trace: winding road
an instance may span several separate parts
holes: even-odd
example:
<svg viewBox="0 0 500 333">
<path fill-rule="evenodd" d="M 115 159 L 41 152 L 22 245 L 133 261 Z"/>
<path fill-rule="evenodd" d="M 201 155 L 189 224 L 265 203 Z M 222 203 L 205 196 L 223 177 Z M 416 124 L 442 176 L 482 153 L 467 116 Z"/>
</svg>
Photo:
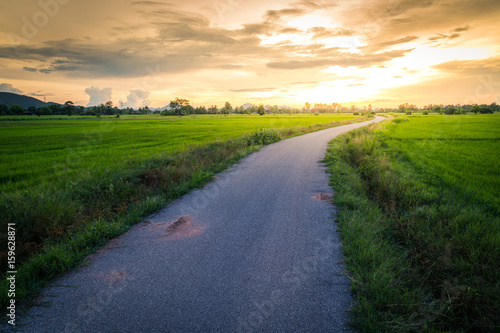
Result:
<svg viewBox="0 0 500 333">
<path fill-rule="evenodd" d="M 325 155 L 327 143 L 339 134 L 385 119 L 377 116 L 373 121 L 332 128 L 284 140 L 265 147 L 219 175 L 214 182 L 181 198 L 147 219 L 91 257 L 88 264 L 65 275 L 45 289 L 37 305 L 19 320 L 17 328 L 23 332 L 337 332 L 349 331 L 347 311 L 351 304 L 349 281 L 343 271 L 341 246 L 334 221 L 335 210 L 330 201 L 333 192 L 328 183 L 328 176 L 320 162 Z"/>
</svg>

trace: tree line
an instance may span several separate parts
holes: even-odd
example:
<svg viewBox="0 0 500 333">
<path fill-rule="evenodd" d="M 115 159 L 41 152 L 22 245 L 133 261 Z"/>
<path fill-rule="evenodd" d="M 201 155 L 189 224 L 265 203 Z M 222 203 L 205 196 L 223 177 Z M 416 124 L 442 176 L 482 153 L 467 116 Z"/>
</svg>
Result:
<svg viewBox="0 0 500 333">
<path fill-rule="evenodd" d="M 176 97 L 173 101 L 171 101 L 166 109 L 161 112 L 161 115 L 168 116 L 180 116 L 194 114 L 221 114 L 225 115 L 230 114 L 250 114 L 255 113 L 263 115 L 269 112 L 262 104 L 258 106 L 251 105 L 253 106 L 246 108 L 242 106 L 238 107 L 234 107 L 228 102 L 225 103 L 224 107 L 218 109 L 217 105 L 212 105 L 211 107 L 199 106 L 195 108 L 191 105 L 189 100 Z"/>
<path fill-rule="evenodd" d="M 404 103 L 395 108 L 373 108 L 371 104 L 364 106 L 348 106 L 337 103 L 327 104 L 320 103 L 312 104 L 306 102 L 302 109 L 265 105 L 249 105 L 234 107 L 228 102 L 220 109 L 216 104 L 209 107 L 203 106 L 193 107 L 189 100 L 177 97 L 163 110 L 152 110 L 147 106 L 136 109 L 128 107 L 124 108 L 118 108 L 110 101 L 91 107 L 76 106 L 72 101 L 68 101 L 62 105 L 54 103 L 47 106 L 37 108 L 33 106 L 26 108 L 18 104 L 5 105 L 0 103 L 0 115 L 73 115 L 92 116 L 130 114 L 160 114 L 164 116 L 178 116 L 200 114 L 257 114 L 261 115 L 268 114 L 303 113 L 352 113 L 356 114 L 365 113 L 387 113 L 391 112 L 411 114 L 416 111 L 427 115 L 431 112 L 448 115 L 473 113 L 478 114 L 489 114 L 500 111 L 500 106 L 496 103 L 479 105 L 475 104 L 463 105 L 438 105 L 430 104 L 420 108 L 414 104 Z"/>
</svg>

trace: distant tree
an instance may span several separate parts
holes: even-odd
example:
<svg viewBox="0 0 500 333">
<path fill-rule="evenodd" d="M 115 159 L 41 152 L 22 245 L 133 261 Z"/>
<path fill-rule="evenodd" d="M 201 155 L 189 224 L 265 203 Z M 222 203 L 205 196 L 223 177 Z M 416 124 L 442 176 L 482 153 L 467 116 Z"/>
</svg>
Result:
<svg viewBox="0 0 500 333">
<path fill-rule="evenodd" d="M 183 110 L 183 107 L 189 105 L 189 100 L 185 99 L 181 99 L 177 97 L 174 100 L 169 103 L 169 108 L 173 111 L 175 115 L 181 115 L 183 112 L 184 114 L 186 110 Z"/>
<path fill-rule="evenodd" d="M 10 110 L 11 114 L 19 115 L 23 115 L 25 111 L 25 108 L 22 106 L 18 104 L 13 104 L 10 106 Z"/>
<path fill-rule="evenodd" d="M 495 102 L 494 102 L 488 107 L 492 110 L 496 112 L 500 111 L 500 105 L 499 105 Z"/>
<path fill-rule="evenodd" d="M 479 113 L 479 112 L 481 108 L 476 104 L 471 108 L 470 112 L 474 113 L 475 114 Z"/>
<path fill-rule="evenodd" d="M 308 102 L 306 102 L 303 109 L 306 113 L 307 112 L 311 111 L 311 104 Z"/>
<path fill-rule="evenodd" d="M 434 112 L 441 114 L 443 114 L 443 109 L 439 106 L 435 106 L 433 110 L 434 110 Z"/>
<path fill-rule="evenodd" d="M 448 115 L 452 115 L 457 113 L 457 108 L 455 106 L 449 105 L 443 110 L 444 114 Z"/>
<path fill-rule="evenodd" d="M 479 112 L 482 114 L 493 114 L 494 112 L 493 110 L 487 107 L 481 107 Z"/>
<path fill-rule="evenodd" d="M 196 108 L 195 111 L 196 114 L 207 114 L 208 112 L 208 111 L 205 106 L 200 106 Z"/>
<path fill-rule="evenodd" d="M 102 108 L 101 113 L 108 114 L 108 115 L 112 115 L 113 113 L 113 102 L 111 101 L 107 101 L 107 102 L 103 104 L 103 110 Z"/>
<path fill-rule="evenodd" d="M 398 105 L 399 112 L 405 113 L 409 110 L 411 111 L 415 111 L 419 108 L 417 106 L 412 104 L 407 103 L 403 103 L 405 104 Z"/>
<path fill-rule="evenodd" d="M 266 113 L 265 106 L 264 108 L 263 104 L 260 104 L 257 109 L 257 113 L 262 116 L 263 115 Z"/>
<path fill-rule="evenodd" d="M 228 102 L 226 102 L 224 107 L 221 109 L 221 113 L 223 114 L 227 114 L 231 113 L 231 112 L 233 109 L 232 105 Z"/>
<path fill-rule="evenodd" d="M 62 105 L 56 104 L 52 104 L 49 106 L 52 112 L 51 114 L 56 115 L 60 115 L 62 113 L 61 106 Z"/>
<path fill-rule="evenodd" d="M 217 105 L 213 105 L 209 108 L 208 109 L 208 113 L 212 114 L 216 114 L 218 113 L 218 109 Z"/>
<path fill-rule="evenodd" d="M 27 110 L 28 112 L 32 114 L 36 114 L 37 108 L 34 106 L 30 106 Z"/>
<path fill-rule="evenodd" d="M 75 107 L 72 101 L 68 101 L 66 102 L 65 103 L 63 109 L 65 113 L 69 116 L 71 116 L 73 114 Z"/>
<path fill-rule="evenodd" d="M 189 105 L 186 105 L 181 108 L 181 109 L 183 113 L 187 115 L 194 114 L 195 112 L 195 108 L 193 106 Z"/>
<path fill-rule="evenodd" d="M 44 107 L 39 108 L 38 112 L 42 115 L 52 115 L 53 113 L 52 109 L 49 107 L 46 106 Z"/>
<path fill-rule="evenodd" d="M 0 103 L 0 115 L 7 115 L 9 111 L 9 107 L 5 104 Z"/>
</svg>

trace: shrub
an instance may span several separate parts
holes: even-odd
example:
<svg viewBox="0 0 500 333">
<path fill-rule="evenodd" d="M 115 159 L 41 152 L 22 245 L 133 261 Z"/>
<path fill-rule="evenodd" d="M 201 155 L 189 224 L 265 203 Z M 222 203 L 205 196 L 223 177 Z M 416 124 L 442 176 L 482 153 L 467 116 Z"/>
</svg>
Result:
<svg viewBox="0 0 500 333">
<path fill-rule="evenodd" d="M 278 130 L 269 128 L 267 129 L 263 129 L 255 131 L 249 135 L 247 139 L 247 143 L 249 146 L 256 145 L 265 145 L 273 143 L 281 140 L 281 137 Z"/>
<path fill-rule="evenodd" d="M 482 107 L 479 111 L 480 114 L 493 114 L 494 112 L 494 111 L 488 108 L 484 107 Z"/>
<path fill-rule="evenodd" d="M 423 115 L 428 115 L 429 114 L 427 110 L 424 110 L 423 113 Z"/>
</svg>

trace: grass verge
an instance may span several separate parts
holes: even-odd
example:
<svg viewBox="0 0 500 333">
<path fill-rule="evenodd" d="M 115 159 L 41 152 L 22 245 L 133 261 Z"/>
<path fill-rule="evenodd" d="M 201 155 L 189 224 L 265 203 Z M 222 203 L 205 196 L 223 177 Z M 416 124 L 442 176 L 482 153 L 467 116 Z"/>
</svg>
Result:
<svg viewBox="0 0 500 333">
<path fill-rule="evenodd" d="M 217 142 L 191 148 L 181 152 L 161 155 L 141 161 L 131 160 L 125 163 L 121 169 L 112 171 L 100 170 L 63 188 L 46 186 L 29 192 L 0 193 L 0 218 L 1 224 L 0 241 L 2 248 L 7 248 L 7 225 L 14 222 L 16 230 L 16 302 L 26 300 L 59 275 L 81 264 L 85 257 L 104 245 L 109 240 L 121 234 L 148 215 L 164 207 L 170 202 L 197 187 L 203 186 L 215 175 L 247 155 L 259 149 L 262 145 L 272 143 L 282 138 L 340 125 L 367 120 L 360 117 L 346 121 L 335 122 L 328 124 L 276 129 L 264 129 L 239 138 Z M 10 301 L 9 292 L 9 283 L 3 274 L 0 286 L 0 304 L 4 310 Z M 3 268 L 8 266 L 8 251 L 0 253 L 0 262 Z"/>
<path fill-rule="evenodd" d="M 338 219 L 351 286 L 355 299 L 355 306 L 352 311 L 352 324 L 362 332 L 498 332 L 500 307 L 500 229 L 499 207 L 484 199 L 480 192 L 470 192 L 463 180 L 456 181 L 421 163 L 426 154 L 424 150 L 418 154 L 411 152 L 408 146 L 391 141 L 391 131 L 410 119 L 404 117 L 390 123 L 386 122 L 350 132 L 331 142 L 326 159 L 331 175 L 331 183 L 336 191 L 334 202 L 338 208 Z"/>
</svg>

